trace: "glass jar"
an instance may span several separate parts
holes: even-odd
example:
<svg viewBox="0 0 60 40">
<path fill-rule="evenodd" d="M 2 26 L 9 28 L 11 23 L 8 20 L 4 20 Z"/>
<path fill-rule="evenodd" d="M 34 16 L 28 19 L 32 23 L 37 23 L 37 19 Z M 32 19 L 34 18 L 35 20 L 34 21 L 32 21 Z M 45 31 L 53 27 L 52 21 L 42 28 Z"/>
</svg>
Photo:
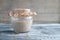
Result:
<svg viewBox="0 0 60 40">
<path fill-rule="evenodd" d="M 15 17 L 11 16 L 11 23 L 13 24 L 13 28 L 16 33 L 24 32 L 28 32 L 30 29 L 31 28 L 33 19 L 32 16 L 20 17 Z"/>
</svg>

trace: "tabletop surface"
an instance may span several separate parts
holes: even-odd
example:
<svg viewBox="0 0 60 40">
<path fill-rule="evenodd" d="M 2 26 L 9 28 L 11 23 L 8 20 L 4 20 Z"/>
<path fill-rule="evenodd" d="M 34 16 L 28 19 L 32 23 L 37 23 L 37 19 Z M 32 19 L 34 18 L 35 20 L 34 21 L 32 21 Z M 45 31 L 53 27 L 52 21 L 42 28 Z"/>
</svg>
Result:
<svg viewBox="0 0 60 40">
<path fill-rule="evenodd" d="M 33 24 L 29 32 L 25 33 L 21 33 L 17 34 L 15 33 L 12 27 L 12 24 L 2 24 L 1 22 L 0 27 L 0 40 L 60 40 L 60 24 Z"/>
</svg>

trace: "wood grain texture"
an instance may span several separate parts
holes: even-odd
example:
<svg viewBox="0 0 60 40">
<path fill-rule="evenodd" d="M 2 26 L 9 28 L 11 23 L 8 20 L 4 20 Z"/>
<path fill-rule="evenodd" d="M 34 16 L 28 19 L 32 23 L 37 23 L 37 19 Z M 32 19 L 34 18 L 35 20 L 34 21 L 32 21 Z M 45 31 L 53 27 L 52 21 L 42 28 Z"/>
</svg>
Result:
<svg viewBox="0 0 60 40">
<path fill-rule="evenodd" d="M 60 24 L 33 24 L 32 27 L 28 33 L 22 33 L 16 34 L 13 29 L 12 24 L 0 24 L 0 40 L 60 40 Z"/>
<path fill-rule="evenodd" d="M 5 22 L 5 20 L 8 20 L 9 22 L 9 16 L 8 15 L 9 11 L 13 10 L 11 9 L 20 8 L 29 8 L 33 11 L 36 11 L 38 15 L 36 16 L 34 16 L 34 21 L 37 22 L 35 21 L 42 22 L 60 22 L 60 8 L 59 10 L 60 6 L 59 3 L 60 5 L 60 1 L 58 0 L 0 0 L 0 22 Z"/>
</svg>

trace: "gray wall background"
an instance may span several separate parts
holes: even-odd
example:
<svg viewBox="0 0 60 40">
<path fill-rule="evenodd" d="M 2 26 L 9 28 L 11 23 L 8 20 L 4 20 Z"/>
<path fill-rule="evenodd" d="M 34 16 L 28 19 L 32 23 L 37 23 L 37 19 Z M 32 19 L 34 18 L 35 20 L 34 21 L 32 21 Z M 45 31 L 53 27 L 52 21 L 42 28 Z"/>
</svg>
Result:
<svg viewBox="0 0 60 40">
<path fill-rule="evenodd" d="M 8 14 L 10 10 L 14 9 L 15 8 L 29 8 L 33 11 L 36 11 L 38 15 L 36 16 L 34 16 L 34 22 L 39 23 L 37 22 L 42 23 L 55 23 L 55 22 L 59 23 L 60 21 L 60 2 L 59 4 L 60 0 L 0 0 L 0 23 L 9 23 L 10 21 Z"/>
</svg>

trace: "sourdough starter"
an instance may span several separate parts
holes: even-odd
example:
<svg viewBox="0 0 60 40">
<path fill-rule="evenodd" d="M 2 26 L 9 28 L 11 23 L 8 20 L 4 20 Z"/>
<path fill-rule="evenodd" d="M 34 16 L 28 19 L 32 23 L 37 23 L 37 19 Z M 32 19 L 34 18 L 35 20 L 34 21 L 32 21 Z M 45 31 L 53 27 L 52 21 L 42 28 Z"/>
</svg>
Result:
<svg viewBox="0 0 60 40">
<path fill-rule="evenodd" d="M 13 28 L 16 33 L 23 32 L 28 32 L 30 30 L 32 23 L 32 18 L 33 20 L 32 16 L 37 15 L 36 12 L 33 12 L 29 9 L 23 9 L 17 8 L 19 9 L 15 9 L 11 11 L 10 12 L 9 14 L 11 18 L 11 23 L 13 24 Z"/>
</svg>

